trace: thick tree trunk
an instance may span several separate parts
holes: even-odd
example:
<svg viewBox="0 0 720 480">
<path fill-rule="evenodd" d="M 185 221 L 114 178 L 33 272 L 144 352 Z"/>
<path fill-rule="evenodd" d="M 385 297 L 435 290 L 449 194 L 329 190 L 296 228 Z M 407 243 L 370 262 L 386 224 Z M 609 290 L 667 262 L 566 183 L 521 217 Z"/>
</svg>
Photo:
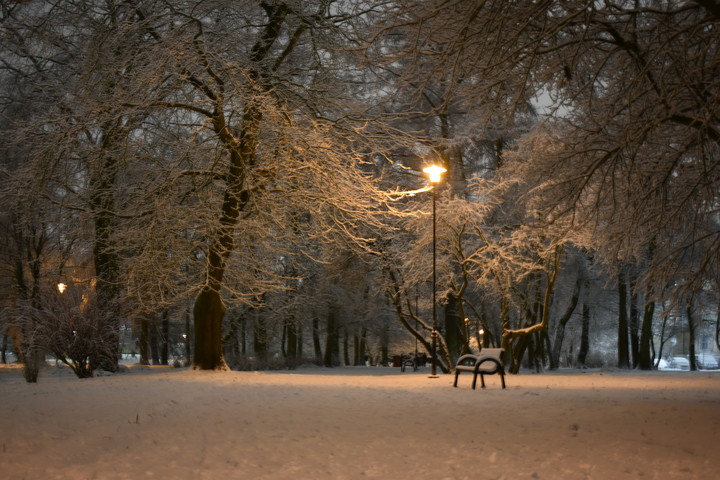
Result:
<svg viewBox="0 0 720 480">
<path fill-rule="evenodd" d="M 226 369 L 223 355 L 221 338 L 222 332 L 222 322 L 225 311 L 225 307 L 218 292 L 205 286 L 196 299 L 193 311 L 195 344 L 193 360 L 193 367 L 205 370 Z"/>
<path fill-rule="evenodd" d="M 91 368 L 99 367 L 108 371 L 117 371 L 119 354 L 119 328 L 117 306 L 119 287 L 120 260 L 114 248 L 112 237 L 115 230 L 115 204 L 114 193 L 115 181 L 119 167 L 119 161 L 111 152 L 119 143 L 122 135 L 112 130 L 122 127 L 107 126 L 102 148 L 105 154 L 92 179 L 92 189 L 90 197 L 90 208 L 92 212 L 94 225 L 94 239 L 93 256 L 96 279 L 96 298 L 99 313 L 97 329 L 101 336 L 101 343 L 91 359 Z"/>
</svg>

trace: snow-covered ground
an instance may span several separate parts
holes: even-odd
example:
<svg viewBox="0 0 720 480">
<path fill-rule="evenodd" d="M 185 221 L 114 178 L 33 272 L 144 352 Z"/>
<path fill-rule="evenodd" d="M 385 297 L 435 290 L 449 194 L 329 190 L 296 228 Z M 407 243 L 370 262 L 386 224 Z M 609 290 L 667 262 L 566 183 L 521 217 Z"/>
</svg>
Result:
<svg viewBox="0 0 720 480">
<path fill-rule="evenodd" d="M 430 479 L 714 479 L 720 470 L 720 372 L 662 372 L 574 371 L 537 375 L 528 373 L 507 377 L 508 389 L 502 391 L 497 377 L 488 377 L 488 389 L 470 390 L 471 375 L 462 374 L 459 389 L 452 388 L 452 375 L 429 379 L 427 370 L 401 373 L 399 368 L 360 367 L 331 369 L 307 368 L 291 372 L 200 372 L 184 369 L 132 366 L 129 373 L 78 380 L 63 367 L 43 370 L 38 384 L 26 384 L 17 366 L 0 367 L 0 478 L 7 479 L 396 479 L 413 480 Z"/>
</svg>

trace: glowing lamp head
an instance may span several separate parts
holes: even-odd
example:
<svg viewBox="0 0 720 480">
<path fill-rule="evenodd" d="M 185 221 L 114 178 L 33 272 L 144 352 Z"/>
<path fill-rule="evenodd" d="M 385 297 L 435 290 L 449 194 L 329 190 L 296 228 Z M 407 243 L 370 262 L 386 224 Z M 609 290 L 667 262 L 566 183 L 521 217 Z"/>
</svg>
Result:
<svg viewBox="0 0 720 480">
<path fill-rule="evenodd" d="M 431 183 L 437 183 L 441 181 L 441 175 L 447 171 L 445 168 L 436 165 L 432 165 L 423 169 L 423 171 L 429 175 L 429 179 Z"/>
<path fill-rule="evenodd" d="M 67 285 L 63 283 L 59 283 L 57 284 L 57 288 L 59 292 L 60 293 L 64 293 L 67 287 Z"/>
</svg>

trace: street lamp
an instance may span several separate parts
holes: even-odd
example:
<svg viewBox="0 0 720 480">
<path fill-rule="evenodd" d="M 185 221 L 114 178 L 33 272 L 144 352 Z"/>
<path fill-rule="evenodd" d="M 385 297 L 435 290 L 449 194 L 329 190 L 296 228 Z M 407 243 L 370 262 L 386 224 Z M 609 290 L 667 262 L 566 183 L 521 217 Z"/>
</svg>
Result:
<svg viewBox="0 0 720 480">
<path fill-rule="evenodd" d="M 61 282 L 57 284 L 57 288 L 59 292 L 59 293 L 63 294 L 67 287 L 67 285 L 66 284 Z"/>
<path fill-rule="evenodd" d="M 432 293 L 433 329 L 431 335 L 431 342 L 432 368 L 430 378 L 437 378 L 437 343 L 438 331 L 436 307 L 436 188 L 433 184 L 432 192 L 433 218 L 432 240 L 433 244 Z M 447 171 L 444 167 L 432 165 L 423 169 L 423 172 L 427 173 L 429 177 L 429 181 L 434 184 L 441 182 L 441 175 Z"/>
</svg>

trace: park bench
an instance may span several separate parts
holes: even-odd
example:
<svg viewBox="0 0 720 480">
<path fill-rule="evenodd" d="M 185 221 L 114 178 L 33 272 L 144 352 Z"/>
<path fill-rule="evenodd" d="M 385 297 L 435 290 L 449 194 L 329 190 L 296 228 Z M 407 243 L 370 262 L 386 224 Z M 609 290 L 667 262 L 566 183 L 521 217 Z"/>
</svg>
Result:
<svg viewBox="0 0 720 480">
<path fill-rule="evenodd" d="M 418 366 L 417 359 L 414 355 L 401 355 L 401 372 L 405 372 L 406 367 L 412 367 L 413 371 L 417 371 Z"/>
<path fill-rule="evenodd" d="M 454 387 L 457 387 L 458 377 L 461 372 L 468 372 L 473 374 L 472 390 L 476 388 L 477 376 L 480 375 L 481 381 L 481 387 L 485 389 L 484 375 L 489 375 L 496 374 L 500 375 L 503 390 L 506 388 L 504 377 L 505 373 L 503 365 L 504 348 L 483 348 L 478 355 L 470 354 L 462 355 L 458 360 L 455 369 L 455 374 Z"/>
<path fill-rule="evenodd" d="M 400 367 L 402 372 L 406 372 L 405 371 L 407 367 L 411 367 L 413 371 L 417 371 L 418 367 L 424 367 L 427 362 L 427 358 L 426 354 L 416 354 L 411 353 L 407 354 L 395 355 L 392 358 L 392 367 Z"/>
</svg>

